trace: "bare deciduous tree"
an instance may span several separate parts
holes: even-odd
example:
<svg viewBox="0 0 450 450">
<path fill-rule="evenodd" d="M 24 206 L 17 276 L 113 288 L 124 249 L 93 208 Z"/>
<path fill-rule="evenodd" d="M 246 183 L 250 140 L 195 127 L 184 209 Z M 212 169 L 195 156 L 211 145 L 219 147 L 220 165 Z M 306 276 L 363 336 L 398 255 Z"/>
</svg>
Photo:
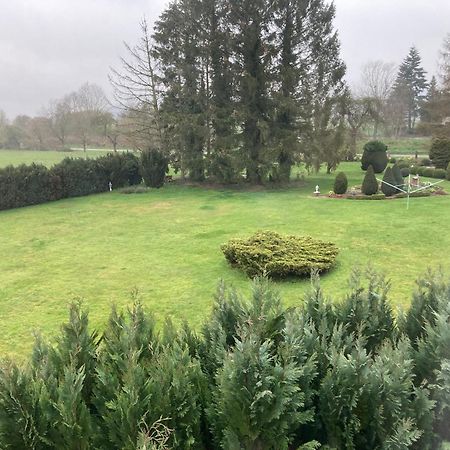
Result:
<svg viewBox="0 0 450 450">
<path fill-rule="evenodd" d="M 444 40 L 440 54 L 440 60 L 439 65 L 441 82 L 444 90 L 450 93 L 450 32 Z"/>
<path fill-rule="evenodd" d="M 372 109 L 372 116 L 374 124 L 374 130 L 373 134 L 375 138 L 378 133 L 380 125 L 384 122 L 386 113 L 386 108 L 396 77 L 396 64 L 379 61 L 370 61 L 363 66 L 360 85 L 357 91 L 359 97 L 372 99 L 371 107 Z"/>
<path fill-rule="evenodd" d="M 156 73 L 156 64 L 152 56 L 152 39 L 150 35 L 147 22 L 144 18 L 140 23 L 141 35 L 139 43 L 135 46 L 124 43 L 128 54 L 127 58 L 121 57 L 121 70 L 111 69 L 110 81 L 114 89 L 114 97 L 120 108 L 124 111 L 126 118 L 125 132 L 134 145 L 141 150 L 152 144 L 158 146 L 161 151 L 163 147 L 163 135 L 159 104 L 159 91 Z"/>
</svg>

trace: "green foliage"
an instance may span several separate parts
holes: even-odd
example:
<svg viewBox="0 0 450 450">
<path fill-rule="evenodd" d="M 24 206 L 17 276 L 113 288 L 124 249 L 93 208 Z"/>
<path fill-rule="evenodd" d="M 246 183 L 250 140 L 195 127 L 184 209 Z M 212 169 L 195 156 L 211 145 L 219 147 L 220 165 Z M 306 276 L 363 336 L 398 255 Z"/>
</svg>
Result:
<svg viewBox="0 0 450 450">
<path fill-rule="evenodd" d="M 311 288 L 300 307 L 285 310 L 266 278 L 253 280 L 251 299 L 246 300 L 222 283 L 219 287 L 211 315 L 198 337 L 187 325 L 178 328 L 169 323 L 157 334 L 154 320 L 137 301 L 125 314 L 112 309 L 102 340 L 89 330 L 88 315 L 78 303 L 71 305 L 68 323 L 63 326 L 54 346 L 38 336 L 29 364 L 20 366 L 8 361 L 0 361 L 0 448 L 47 449 L 174 449 L 232 448 L 261 450 L 297 448 L 388 449 L 438 449 L 444 439 L 449 439 L 448 424 L 450 409 L 450 283 L 440 274 L 428 273 L 420 283 L 409 311 L 396 321 L 388 297 L 389 283 L 371 270 L 354 272 L 350 280 L 350 292 L 341 302 L 324 298 L 317 272 L 313 274 Z"/>
<path fill-rule="evenodd" d="M 446 178 L 446 179 L 450 181 L 450 162 L 447 167 Z"/>
<path fill-rule="evenodd" d="M 401 170 L 398 165 L 394 164 L 392 168 L 392 174 L 395 181 L 395 185 L 400 187 L 403 186 L 404 182 L 403 181 L 403 176 Z"/>
<path fill-rule="evenodd" d="M 290 275 L 303 276 L 310 274 L 312 270 L 326 271 L 332 268 L 339 250 L 333 243 L 325 242 L 308 237 L 301 237 L 289 235 L 284 236 L 270 231 L 257 233 L 248 239 L 232 239 L 226 244 L 222 245 L 222 250 L 229 263 L 243 270 L 250 278 L 259 275 L 274 277 L 285 277 Z"/>
<path fill-rule="evenodd" d="M 378 190 L 378 182 L 375 176 L 375 174 L 372 166 L 370 165 L 367 170 L 364 178 L 363 181 L 361 190 L 364 195 L 372 195 L 377 194 Z"/>
<path fill-rule="evenodd" d="M 148 187 L 159 188 L 164 185 L 165 176 L 168 169 L 168 160 L 159 150 L 153 149 L 149 149 L 142 152 L 141 157 L 141 167 L 142 177 L 145 183 Z"/>
<path fill-rule="evenodd" d="M 63 198 L 83 196 L 95 193 L 109 191 L 109 182 L 112 182 L 114 188 L 140 183 L 140 178 L 137 158 L 130 153 L 111 154 L 95 159 L 66 158 L 49 169 L 45 166 L 33 164 L 28 166 L 22 165 L 17 167 L 9 166 L 0 170 L 0 210 L 43 203 Z"/>
<path fill-rule="evenodd" d="M 366 171 L 371 165 L 375 173 L 382 173 L 385 169 L 388 163 L 387 152 L 387 146 L 383 142 L 379 141 L 370 141 L 364 145 L 363 153 L 361 161 L 361 166 L 362 170 Z"/>
<path fill-rule="evenodd" d="M 397 181 L 394 176 L 393 170 L 389 167 L 388 167 L 385 172 L 383 177 L 383 181 L 381 184 L 381 191 L 386 195 L 384 196 L 389 197 L 399 192 L 397 188 L 395 186 L 397 185 Z M 388 183 L 390 184 L 385 184 Z"/>
<path fill-rule="evenodd" d="M 339 172 L 336 176 L 334 184 L 334 188 L 333 191 L 337 194 L 345 194 L 347 191 L 348 185 L 348 181 L 346 176 L 344 172 Z"/>
<path fill-rule="evenodd" d="M 432 140 L 429 156 L 435 167 L 441 169 L 446 169 L 450 161 L 450 139 L 443 137 L 437 137 Z"/>
<path fill-rule="evenodd" d="M 347 197 L 348 199 L 353 200 L 384 200 L 386 197 L 384 193 L 376 193 L 378 194 L 368 195 L 354 195 Z"/>
<path fill-rule="evenodd" d="M 400 169 L 402 178 L 404 178 L 409 177 L 410 173 L 410 169 L 405 167 L 405 168 Z"/>
</svg>

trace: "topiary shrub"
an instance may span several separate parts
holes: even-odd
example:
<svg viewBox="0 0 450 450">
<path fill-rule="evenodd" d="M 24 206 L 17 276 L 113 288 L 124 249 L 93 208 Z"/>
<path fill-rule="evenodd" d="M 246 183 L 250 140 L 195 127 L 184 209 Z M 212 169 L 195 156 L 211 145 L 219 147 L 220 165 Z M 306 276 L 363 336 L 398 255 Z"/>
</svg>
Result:
<svg viewBox="0 0 450 450">
<path fill-rule="evenodd" d="M 168 160 L 160 151 L 151 148 L 147 150 L 142 152 L 141 159 L 141 168 L 142 176 L 146 185 L 149 187 L 158 188 L 163 187 L 165 179 L 165 175 L 168 169 Z"/>
<path fill-rule="evenodd" d="M 403 178 L 401 170 L 398 165 L 394 164 L 394 165 L 392 168 L 392 174 L 395 181 L 394 185 L 395 184 L 397 186 L 401 186 L 405 183 L 403 183 Z"/>
<path fill-rule="evenodd" d="M 432 165 L 432 161 L 428 158 L 422 158 L 419 163 L 420 166 L 430 166 Z"/>
<path fill-rule="evenodd" d="M 450 161 L 450 139 L 445 137 L 441 137 L 437 138 L 433 138 L 432 142 L 429 156 L 433 163 L 436 168 L 446 169 Z"/>
<path fill-rule="evenodd" d="M 397 165 L 400 169 L 404 168 L 408 168 L 415 163 L 414 162 L 413 160 L 408 160 L 402 159 L 404 160 L 401 160 L 396 163 Z"/>
<path fill-rule="evenodd" d="M 421 171 L 422 173 L 419 172 L 419 175 L 426 177 L 433 178 L 435 173 L 435 169 L 430 167 L 426 167 Z"/>
<path fill-rule="evenodd" d="M 365 144 L 363 153 L 361 161 L 361 167 L 363 171 L 367 170 L 371 165 L 375 173 L 382 173 L 386 168 L 388 163 L 387 150 L 387 146 L 380 141 L 371 141 Z"/>
<path fill-rule="evenodd" d="M 415 165 L 410 168 L 410 174 L 414 175 L 418 175 L 419 170 L 419 166 Z"/>
<path fill-rule="evenodd" d="M 314 239 L 308 236 L 304 237 L 289 235 L 283 235 L 270 231 L 259 232 L 247 239 L 232 239 L 221 247 L 226 258 L 230 264 L 243 270 L 249 277 L 262 276 L 281 278 L 291 275 L 308 276 L 314 269 L 320 272 L 328 270 L 334 265 L 338 250 L 335 244 Z"/>
<path fill-rule="evenodd" d="M 388 167 L 385 172 L 383 177 L 383 181 L 381 184 L 381 190 L 385 195 L 385 196 L 389 197 L 397 193 L 398 189 L 395 187 L 397 184 L 396 180 L 395 180 L 392 168 Z"/>
<path fill-rule="evenodd" d="M 336 176 L 334 184 L 334 189 L 333 189 L 336 194 L 345 194 L 347 191 L 348 185 L 348 181 L 346 176 L 344 172 L 339 172 Z"/>
<path fill-rule="evenodd" d="M 378 182 L 375 176 L 373 167 L 369 166 L 365 175 L 361 189 L 362 193 L 366 195 L 372 195 L 377 193 L 378 191 Z"/>
<path fill-rule="evenodd" d="M 403 168 L 399 171 L 401 172 L 401 176 L 404 178 L 408 177 L 410 174 L 411 173 L 409 168 Z"/>
<path fill-rule="evenodd" d="M 444 169 L 440 169 L 438 168 L 434 170 L 433 178 L 441 179 L 445 179 L 447 174 L 447 171 Z"/>
</svg>

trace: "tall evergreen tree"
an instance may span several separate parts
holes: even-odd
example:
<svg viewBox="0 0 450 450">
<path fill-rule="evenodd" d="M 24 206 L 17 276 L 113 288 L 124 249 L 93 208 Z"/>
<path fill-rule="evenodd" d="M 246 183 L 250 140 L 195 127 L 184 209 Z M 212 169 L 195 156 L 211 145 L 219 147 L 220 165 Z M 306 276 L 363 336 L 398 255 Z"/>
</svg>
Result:
<svg viewBox="0 0 450 450">
<path fill-rule="evenodd" d="M 239 125 L 241 129 L 242 155 L 246 163 L 247 178 L 250 182 L 259 183 L 263 180 L 267 171 L 267 157 L 269 137 L 269 113 L 268 78 L 269 72 L 267 68 L 271 58 L 269 41 L 267 37 L 269 30 L 270 6 L 266 0 L 244 0 L 230 3 L 230 25 L 234 28 L 233 43 L 235 64 L 234 69 L 237 85 Z"/>
<path fill-rule="evenodd" d="M 411 133 L 414 128 L 419 115 L 421 103 L 425 97 L 424 93 L 427 88 L 428 84 L 426 80 L 426 73 L 422 66 L 421 58 L 417 49 L 413 46 L 410 50 L 408 55 L 400 66 L 396 81 L 393 90 L 393 96 L 402 100 L 405 107 L 404 113 L 408 132 Z"/>
<path fill-rule="evenodd" d="M 202 3 L 198 0 L 183 0 L 178 2 L 171 3 L 161 16 L 155 27 L 155 55 L 160 63 L 160 74 L 165 90 L 164 100 L 161 106 L 162 116 L 166 123 L 172 145 L 178 150 L 178 165 L 182 172 L 187 172 L 194 181 L 201 181 L 204 177 L 204 147 L 206 134 L 205 113 L 205 94 L 203 74 L 201 45 L 202 39 L 199 19 Z"/>
</svg>

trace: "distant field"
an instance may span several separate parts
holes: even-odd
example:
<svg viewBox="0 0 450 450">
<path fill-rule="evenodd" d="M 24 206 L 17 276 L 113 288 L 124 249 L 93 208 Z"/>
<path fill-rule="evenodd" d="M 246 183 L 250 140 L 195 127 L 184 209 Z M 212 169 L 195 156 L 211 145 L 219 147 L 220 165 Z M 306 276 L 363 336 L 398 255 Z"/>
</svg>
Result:
<svg viewBox="0 0 450 450">
<path fill-rule="evenodd" d="M 450 196 L 412 199 L 410 211 L 406 211 L 406 200 L 360 201 L 313 198 L 312 193 L 316 184 L 325 193 L 332 189 L 334 175 L 319 174 L 307 177 L 304 185 L 281 190 L 258 189 L 250 191 L 191 187 L 173 184 L 144 194 L 126 195 L 116 192 L 64 200 L 37 206 L 0 212 L 0 354 L 23 355 L 30 350 L 33 330 L 38 329 L 52 337 L 66 318 L 68 301 L 75 298 L 84 298 L 93 326 L 101 330 L 114 302 L 122 309 L 131 303 L 131 290 L 138 288 L 144 305 L 155 313 L 160 324 L 168 314 L 178 320 L 184 318 L 197 328 L 209 312 L 217 283 L 220 277 L 245 291 L 249 288 L 247 276 L 227 265 L 219 246 L 233 236 L 246 236 L 265 229 L 314 237 L 335 242 L 340 249 L 336 268 L 322 278 L 326 295 L 339 299 L 347 290 L 347 281 L 352 268 L 369 264 L 385 272 L 392 281 L 392 302 L 395 307 L 409 305 L 416 278 L 430 267 L 440 266 L 450 272 L 450 236 L 445 225 L 450 221 Z M 299 305 L 309 284 L 308 280 L 277 282 L 285 306 Z M 358 163 L 344 163 L 338 168 L 348 174 L 350 186 L 362 183 L 363 174 Z M 444 188 L 450 191 L 450 182 L 445 181 Z"/>
<path fill-rule="evenodd" d="M 394 139 L 390 138 L 386 138 L 380 137 L 378 139 L 385 143 L 388 147 L 388 150 L 391 155 L 407 155 L 414 156 L 416 151 L 420 156 L 424 157 L 428 155 L 429 153 L 431 142 L 431 138 L 427 137 L 415 137 Z M 362 153 L 364 144 L 373 138 L 364 138 L 359 141 L 358 146 L 358 152 Z"/>
<path fill-rule="evenodd" d="M 81 150 L 65 151 L 44 151 L 22 150 L 6 150 L 0 149 L 0 167 L 4 167 L 10 165 L 15 165 L 37 163 L 43 164 L 49 167 L 59 162 L 66 157 L 81 158 L 89 157 L 90 158 L 104 155 L 112 150 L 88 150 L 86 153 Z"/>
</svg>

